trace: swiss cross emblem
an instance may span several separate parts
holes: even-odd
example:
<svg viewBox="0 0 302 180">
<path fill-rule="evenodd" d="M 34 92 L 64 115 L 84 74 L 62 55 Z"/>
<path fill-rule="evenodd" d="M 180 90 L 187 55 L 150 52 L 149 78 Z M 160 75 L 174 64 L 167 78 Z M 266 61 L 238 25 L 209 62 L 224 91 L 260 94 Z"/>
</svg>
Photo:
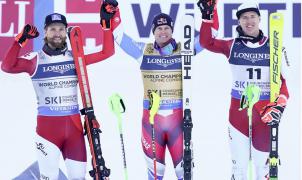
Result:
<svg viewBox="0 0 302 180">
<path fill-rule="evenodd" d="M 157 22 L 158 25 L 165 24 L 167 24 L 167 22 L 166 18 L 160 18 Z"/>
</svg>

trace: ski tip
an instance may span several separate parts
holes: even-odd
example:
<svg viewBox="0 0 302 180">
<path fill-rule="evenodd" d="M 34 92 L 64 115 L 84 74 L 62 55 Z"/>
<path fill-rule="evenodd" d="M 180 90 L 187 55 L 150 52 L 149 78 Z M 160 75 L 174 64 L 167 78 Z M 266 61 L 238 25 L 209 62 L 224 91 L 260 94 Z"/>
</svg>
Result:
<svg viewBox="0 0 302 180">
<path fill-rule="evenodd" d="M 275 20 L 283 20 L 283 14 L 279 12 L 275 12 L 270 14 L 270 19 Z"/>
<path fill-rule="evenodd" d="M 80 31 L 80 27 L 78 26 L 70 26 L 67 28 L 67 32 L 69 39 L 70 37 L 70 35 L 72 32 L 73 31 L 76 29 L 79 29 Z"/>
</svg>

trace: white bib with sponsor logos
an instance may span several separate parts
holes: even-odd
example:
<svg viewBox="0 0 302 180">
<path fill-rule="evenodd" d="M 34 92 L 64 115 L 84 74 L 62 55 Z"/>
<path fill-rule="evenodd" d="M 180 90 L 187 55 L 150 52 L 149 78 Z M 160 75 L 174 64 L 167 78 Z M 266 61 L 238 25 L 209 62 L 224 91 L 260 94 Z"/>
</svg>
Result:
<svg viewBox="0 0 302 180">
<path fill-rule="evenodd" d="M 78 81 L 77 79 L 75 67 L 72 55 L 70 51 L 68 51 L 64 54 L 53 56 L 46 55 L 43 51 L 39 51 L 37 57 L 37 64 L 35 73 L 31 77 L 36 94 L 38 103 L 38 115 L 57 116 L 63 116 L 68 115 L 75 114 L 79 112 L 77 96 L 77 85 Z"/>
<path fill-rule="evenodd" d="M 231 67 L 233 77 L 233 81 L 232 90 L 231 94 L 233 98 L 240 99 L 242 93 L 248 84 L 255 84 L 261 88 L 261 92 L 260 99 L 265 100 L 269 99 L 270 95 L 270 89 L 269 68 L 270 64 L 269 59 L 269 44 L 267 40 L 260 45 L 254 47 L 250 47 L 239 39 L 235 39 L 233 44 L 232 49 L 229 60 Z"/>
</svg>

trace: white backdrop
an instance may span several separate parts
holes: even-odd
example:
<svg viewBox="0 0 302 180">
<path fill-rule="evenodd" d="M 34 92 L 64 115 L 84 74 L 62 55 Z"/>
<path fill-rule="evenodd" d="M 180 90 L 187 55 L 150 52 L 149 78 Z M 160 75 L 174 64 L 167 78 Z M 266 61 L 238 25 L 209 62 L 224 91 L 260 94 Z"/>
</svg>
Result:
<svg viewBox="0 0 302 180">
<path fill-rule="evenodd" d="M 139 64 L 117 47 L 115 55 L 109 59 L 88 68 L 92 94 L 96 115 L 101 124 L 102 133 L 101 137 L 103 153 L 107 166 L 112 170 L 111 179 L 116 180 L 123 179 L 123 168 L 119 137 L 116 117 L 109 111 L 108 98 L 112 93 L 117 92 L 123 97 L 127 109 L 123 117 L 124 138 L 128 169 L 129 179 L 147 179 L 147 172 L 140 142 L 142 107 L 143 89 Z M 192 112 L 194 126 L 193 130 L 194 156 L 195 165 L 194 172 L 195 179 L 219 180 L 224 179 L 230 179 L 231 173 L 231 165 L 227 131 L 228 121 L 228 109 L 230 101 L 231 75 L 226 58 L 218 54 L 214 54 L 204 50 L 195 57 L 193 64 L 193 108 Z M 35 134 L 36 118 L 36 101 L 34 91 L 29 78 L 26 74 L 9 75 L 0 71 L 0 78 L 1 87 L 0 100 L 1 125 L 0 136 L 1 148 L 0 153 L 0 179 L 11 179 L 20 173 L 35 160 L 35 145 L 33 139 Z M 288 56 L 291 65 L 287 83 L 290 94 L 290 98 L 280 126 L 280 155 L 282 163 L 279 173 L 282 180 L 296 180 L 300 178 L 301 127 L 300 123 L 301 101 L 301 38 L 292 38 L 291 34 L 286 32 L 292 32 L 292 3 L 297 1 L 279 1 L 274 2 L 287 3 L 288 10 L 284 11 L 285 17 L 285 37 L 284 44 L 287 48 Z M 151 3 L 162 3 L 163 12 L 169 13 L 170 3 L 180 1 L 165 1 L 151 0 L 144 2 L 137 0 L 129 0 L 127 1 L 119 2 L 125 31 L 129 35 L 136 40 L 147 42 L 153 41 L 152 37 L 148 39 L 140 39 L 136 27 L 130 3 L 141 3 L 144 17 L 146 17 Z M 176 179 L 168 151 L 166 159 L 167 164 L 165 176 L 166 180 Z M 219 32 L 221 38 L 223 32 L 223 4 L 221 1 L 219 8 L 221 27 Z M 262 25 L 266 34 L 267 20 L 267 12 L 262 11 Z M 200 15 L 195 6 L 196 25 L 198 30 L 200 26 Z M 181 1 L 179 17 L 184 8 Z M 178 40 L 178 31 L 176 27 L 174 36 Z M 260 3 L 272 3 L 268 0 L 264 0 Z M 232 3 L 232 0 L 225 0 L 224 2 Z M 65 168 L 62 160 L 61 167 Z M 94 14 L 97 20 L 98 14 Z M 179 26 L 176 19 L 176 26 Z M 235 1 L 239 3 L 244 1 Z"/>
</svg>

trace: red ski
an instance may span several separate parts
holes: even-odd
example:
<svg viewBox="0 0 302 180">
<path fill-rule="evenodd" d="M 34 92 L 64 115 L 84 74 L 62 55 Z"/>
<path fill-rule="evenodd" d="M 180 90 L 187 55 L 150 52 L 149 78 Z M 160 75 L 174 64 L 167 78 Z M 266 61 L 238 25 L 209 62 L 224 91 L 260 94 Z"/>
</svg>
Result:
<svg viewBox="0 0 302 180">
<path fill-rule="evenodd" d="M 84 129 L 87 136 L 90 148 L 92 159 L 92 164 L 93 170 L 89 171 L 90 176 L 97 180 L 102 180 L 110 176 L 110 169 L 106 168 L 104 159 L 102 153 L 99 133 L 101 133 L 100 127 L 98 122 L 95 116 L 91 97 L 88 77 L 83 47 L 82 39 L 82 35 L 80 27 L 77 26 L 68 28 L 68 33 L 72 50 L 75 65 L 78 78 L 79 86 L 83 105 L 83 109 L 81 110 L 81 114 L 84 115 Z"/>
</svg>

